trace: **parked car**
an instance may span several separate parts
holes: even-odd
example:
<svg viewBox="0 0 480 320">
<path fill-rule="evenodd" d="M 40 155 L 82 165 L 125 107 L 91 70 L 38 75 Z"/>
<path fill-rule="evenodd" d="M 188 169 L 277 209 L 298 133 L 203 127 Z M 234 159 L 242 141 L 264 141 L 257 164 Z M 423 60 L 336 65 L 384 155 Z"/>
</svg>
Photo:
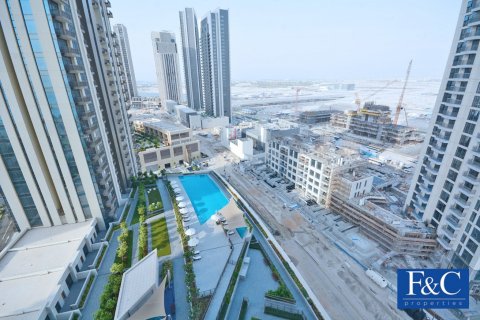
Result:
<svg viewBox="0 0 480 320">
<path fill-rule="evenodd" d="M 196 260 L 201 260 L 202 257 L 198 254 L 193 256 L 193 260 L 198 261 Z"/>
<path fill-rule="evenodd" d="M 199 255 L 200 253 L 200 251 L 198 250 L 196 250 L 192 253 L 195 255 Z"/>
<path fill-rule="evenodd" d="M 229 235 L 234 235 L 235 233 L 235 231 L 234 230 L 230 230 L 226 233 Z"/>
<path fill-rule="evenodd" d="M 186 222 L 190 221 L 190 217 L 185 217 L 184 216 L 183 221 Z"/>
</svg>

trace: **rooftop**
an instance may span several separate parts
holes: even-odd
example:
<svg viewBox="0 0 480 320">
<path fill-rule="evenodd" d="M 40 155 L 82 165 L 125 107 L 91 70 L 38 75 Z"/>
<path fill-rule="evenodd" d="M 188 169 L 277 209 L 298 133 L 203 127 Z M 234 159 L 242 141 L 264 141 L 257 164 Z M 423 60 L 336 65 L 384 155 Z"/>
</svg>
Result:
<svg viewBox="0 0 480 320">
<path fill-rule="evenodd" d="M 151 290 L 157 287 L 158 272 L 157 251 L 156 248 L 122 275 L 123 276 L 117 305 L 115 318 L 118 318 L 127 313 Z"/>
<path fill-rule="evenodd" d="M 0 258 L 0 292 L 5 293 L 0 295 L 0 318 L 8 317 L 10 319 L 37 319 L 44 308 L 49 298 L 56 290 L 64 272 L 77 256 L 81 243 L 95 225 L 94 219 L 84 222 L 51 227 L 34 228 L 28 231 L 9 248 L 5 249 Z"/>
<path fill-rule="evenodd" d="M 153 119 L 152 121 L 148 121 L 144 122 L 144 126 L 147 127 L 157 130 L 162 131 L 176 132 L 190 130 L 190 129 L 180 124 L 177 124 L 172 122 Z"/>
</svg>

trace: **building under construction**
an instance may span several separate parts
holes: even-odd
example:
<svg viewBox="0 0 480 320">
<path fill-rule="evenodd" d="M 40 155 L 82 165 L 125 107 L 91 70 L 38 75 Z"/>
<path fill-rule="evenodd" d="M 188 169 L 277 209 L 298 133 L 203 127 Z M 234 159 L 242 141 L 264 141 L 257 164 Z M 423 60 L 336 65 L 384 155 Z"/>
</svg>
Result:
<svg viewBox="0 0 480 320">
<path fill-rule="evenodd" d="M 337 167 L 333 169 L 331 185 L 327 205 L 333 211 L 343 216 L 345 220 L 359 227 L 369 238 L 373 239 L 383 247 L 398 254 L 404 254 L 412 256 L 426 258 L 432 254 L 437 246 L 435 230 L 426 226 L 423 222 L 409 219 L 402 214 L 402 205 L 406 194 L 397 187 L 400 183 L 399 179 L 396 175 L 376 166 L 371 166 L 363 160 L 346 166 Z"/>
<path fill-rule="evenodd" d="M 378 105 L 372 102 L 366 102 L 364 106 L 357 111 L 350 110 L 343 113 L 338 113 L 332 114 L 330 122 L 332 126 L 341 127 L 346 129 L 352 133 L 358 136 L 383 142 L 397 144 L 417 143 L 423 141 L 423 135 L 414 128 L 401 125 L 397 125 L 392 122 L 390 109 L 388 106 Z"/>
</svg>

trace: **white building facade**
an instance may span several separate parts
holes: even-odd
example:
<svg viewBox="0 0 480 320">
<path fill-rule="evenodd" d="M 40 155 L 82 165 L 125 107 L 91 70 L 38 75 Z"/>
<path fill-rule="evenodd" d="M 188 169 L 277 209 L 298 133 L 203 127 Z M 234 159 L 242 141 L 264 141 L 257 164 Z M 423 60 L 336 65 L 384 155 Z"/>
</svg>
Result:
<svg viewBox="0 0 480 320">
<path fill-rule="evenodd" d="M 209 12 L 201 21 L 201 36 L 200 40 L 201 52 L 201 68 L 203 87 L 203 102 L 206 113 L 210 116 L 217 117 L 226 116 L 231 120 L 231 109 L 230 76 L 229 28 L 229 23 L 228 10 L 220 9 L 213 12 Z"/>
<path fill-rule="evenodd" d="M 151 36 L 158 84 L 159 88 L 160 97 L 163 105 L 165 105 L 166 100 L 172 100 L 178 103 L 181 103 L 181 92 L 180 69 L 178 53 L 178 49 L 174 33 L 166 31 L 162 31 L 160 32 L 152 32 Z"/>
<path fill-rule="evenodd" d="M 438 241 L 445 254 L 444 265 L 460 268 L 469 267 L 473 274 L 480 269 L 480 251 L 478 247 L 480 243 L 480 200 L 480 127 L 478 123 L 480 112 L 480 57 L 477 57 L 480 31 L 480 3 L 464 0 L 461 9 L 451 50 L 425 142 L 411 188 L 406 201 L 406 211 L 427 222 L 437 230 Z"/>
<path fill-rule="evenodd" d="M 122 89 L 120 76 L 110 59 L 100 60 L 102 47 L 108 55 L 112 49 L 110 25 L 108 21 L 111 15 L 106 2 L 83 3 L 80 8 L 75 1 L 58 2 L 54 1 L 31 2 L 12 0 L 8 5 L 4 2 L 0 3 L 0 156 L 0 185 L 8 205 L 20 230 L 41 226 L 49 226 L 80 222 L 95 217 L 100 228 L 105 228 L 105 220 L 114 216 L 118 207 L 120 198 L 130 176 L 134 174 L 130 134 Z M 111 80 L 108 88 L 101 84 Z M 106 119 L 107 114 L 118 116 Z M 119 157 L 126 161 L 120 164 Z"/>
<path fill-rule="evenodd" d="M 138 97 L 138 92 L 136 82 L 131 53 L 127 29 L 123 24 L 117 24 L 113 26 L 115 34 L 119 37 L 118 38 L 120 58 L 122 62 L 123 70 L 127 82 L 128 96 L 130 101 L 134 97 Z"/>
</svg>

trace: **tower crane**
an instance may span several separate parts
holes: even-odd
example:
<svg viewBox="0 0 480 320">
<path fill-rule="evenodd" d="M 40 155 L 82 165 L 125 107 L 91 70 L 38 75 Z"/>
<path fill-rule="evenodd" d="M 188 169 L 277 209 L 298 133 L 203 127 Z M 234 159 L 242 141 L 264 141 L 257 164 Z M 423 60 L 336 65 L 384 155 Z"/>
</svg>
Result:
<svg viewBox="0 0 480 320">
<path fill-rule="evenodd" d="M 405 110 L 403 106 L 403 101 L 404 95 L 408 81 L 411 69 L 412 63 L 413 60 L 410 60 L 407 70 L 405 80 L 401 93 L 398 104 L 397 105 L 395 115 L 393 122 L 394 125 L 397 126 L 400 113 L 402 109 L 404 110 L 406 119 L 407 119 L 406 111 Z M 408 121 L 407 124 L 408 126 Z"/>
<path fill-rule="evenodd" d="M 391 80 L 393 81 L 388 81 L 384 86 L 374 91 L 364 98 L 363 101 L 366 101 L 374 96 L 378 93 L 382 91 L 394 83 L 398 81 L 399 80 Z M 357 110 L 358 112 L 361 108 L 361 103 L 362 101 L 358 93 L 359 92 L 355 92 L 355 103 L 357 106 Z"/>
</svg>

